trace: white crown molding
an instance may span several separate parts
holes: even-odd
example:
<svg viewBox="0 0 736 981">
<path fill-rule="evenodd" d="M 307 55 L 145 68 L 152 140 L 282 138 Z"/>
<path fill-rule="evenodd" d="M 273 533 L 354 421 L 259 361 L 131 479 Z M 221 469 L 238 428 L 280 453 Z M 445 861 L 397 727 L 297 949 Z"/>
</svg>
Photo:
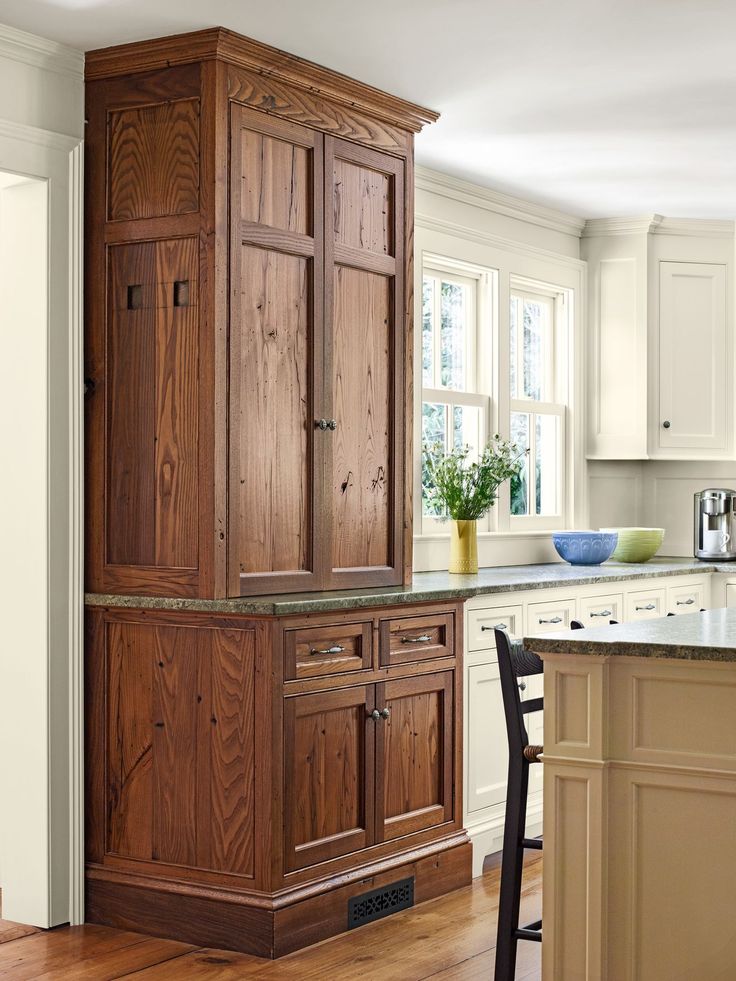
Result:
<svg viewBox="0 0 736 981">
<path fill-rule="evenodd" d="M 583 260 L 564 255 L 554 251 L 522 243 L 450 221 L 440 219 L 417 212 L 415 216 L 415 227 L 460 237 L 467 240 L 495 247 L 503 251 L 520 255 L 543 258 L 560 264 L 567 265 L 579 270 L 586 269 L 587 263 Z"/>
<path fill-rule="evenodd" d="M 733 238 L 736 231 L 736 223 L 732 220 L 675 218 L 663 218 L 657 227 L 652 231 L 656 234 L 691 236 L 706 238 Z"/>
<path fill-rule="evenodd" d="M 657 214 L 618 218 L 605 218 L 587 219 L 581 236 L 586 237 L 637 234 L 647 234 L 655 231 L 663 220 L 662 216 Z"/>
<path fill-rule="evenodd" d="M 0 58 L 9 59 L 48 71 L 73 77 L 79 79 L 83 79 L 84 71 L 84 56 L 82 52 L 50 40 L 0 24 Z"/>
<path fill-rule="evenodd" d="M 437 194 L 482 209 L 579 238 L 585 225 L 583 219 L 484 187 L 422 166 L 416 166 L 415 182 L 418 189 Z"/>
<path fill-rule="evenodd" d="M 0 118 L 0 136 L 57 150 L 71 153 L 80 142 L 80 138 L 54 132 Z"/>
<path fill-rule="evenodd" d="M 619 218 L 609 218 L 589 219 L 586 223 L 582 234 L 584 238 L 599 236 L 639 234 L 674 235 L 708 238 L 733 238 L 736 231 L 736 223 L 732 220 L 676 218 L 670 218 L 655 214 L 651 215 Z"/>
</svg>

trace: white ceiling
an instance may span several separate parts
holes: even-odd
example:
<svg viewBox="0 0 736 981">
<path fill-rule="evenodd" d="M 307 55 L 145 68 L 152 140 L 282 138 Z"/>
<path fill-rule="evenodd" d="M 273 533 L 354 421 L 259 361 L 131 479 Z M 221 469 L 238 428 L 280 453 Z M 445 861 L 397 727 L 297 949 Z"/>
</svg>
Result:
<svg viewBox="0 0 736 981">
<path fill-rule="evenodd" d="M 441 121 L 418 136 L 418 162 L 493 188 L 585 217 L 624 216 L 654 212 L 681 217 L 736 218 L 736 4 L 729 0 L 356 0 L 27 0 L 0 0 L 0 22 L 84 49 L 218 25 L 255 37 L 442 112 Z"/>
</svg>

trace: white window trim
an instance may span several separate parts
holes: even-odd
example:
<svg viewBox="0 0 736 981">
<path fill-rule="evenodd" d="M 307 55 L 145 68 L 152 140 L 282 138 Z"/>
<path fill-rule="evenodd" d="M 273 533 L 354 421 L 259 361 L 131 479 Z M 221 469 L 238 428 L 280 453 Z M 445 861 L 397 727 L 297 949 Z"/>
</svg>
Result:
<svg viewBox="0 0 736 981">
<path fill-rule="evenodd" d="M 587 466 L 584 449 L 584 379 L 581 366 L 585 363 L 585 323 L 587 307 L 586 263 L 578 258 L 470 226 L 458 211 L 458 221 L 448 217 L 441 220 L 421 209 L 427 203 L 419 200 L 415 222 L 415 296 L 421 296 L 423 262 L 436 263 L 439 257 L 452 256 L 456 268 L 488 270 L 491 279 L 490 302 L 500 328 L 492 337 L 481 336 L 480 341 L 489 353 L 479 353 L 479 363 L 486 366 L 492 377 L 487 390 L 498 391 L 497 367 L 509 352 L 502 336 L 509 296 L 509 278 L 552 284 L 567 291 L 568 332 L 572 340 L 566 355 L 570 386 L 566 431 L 567 467 L 568 527 L 587 527 Z M 490 532 L 479 532 L 479 562 L 483 567 L 559 561 L 548 531 L 535 530 L 515 531 L 498 528 L 498 506 L 490 511 Z M 448 566 L 450 526 L 446 523 L 439 530 L 422 534 L 419 497 L 421 481 L 421 375 L 415 372 L 414 455 L 415 476 L 414 567 L 416 571 L 444 570 Z M 499 399 L 491 403 L 491 424 L 488 432 L 498 432 L 504 411 L 508 411 L 508 400 L 499 392 Z M 415 366 L 421 365 L 421 306 L 417 302 L 414 338 Z M 509 487 L 501 486 L 498 505 L 503 506 Z"/>
</svg>

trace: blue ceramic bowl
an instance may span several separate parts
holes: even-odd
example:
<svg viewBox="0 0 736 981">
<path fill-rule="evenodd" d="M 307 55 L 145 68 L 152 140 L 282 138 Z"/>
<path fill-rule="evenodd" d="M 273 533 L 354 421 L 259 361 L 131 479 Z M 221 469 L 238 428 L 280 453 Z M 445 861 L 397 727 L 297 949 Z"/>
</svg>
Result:
<svg viewBox="0 0 736 981">
<path fill-rule="evenodd" d="M 599 565 L 610 557 L 616 548 L 618 540 L 618 532 L 582 531 L 567 531 L 553 534 L 553 543 L 557 552 L 562 559 L 573 565 Z"/>
</svg>

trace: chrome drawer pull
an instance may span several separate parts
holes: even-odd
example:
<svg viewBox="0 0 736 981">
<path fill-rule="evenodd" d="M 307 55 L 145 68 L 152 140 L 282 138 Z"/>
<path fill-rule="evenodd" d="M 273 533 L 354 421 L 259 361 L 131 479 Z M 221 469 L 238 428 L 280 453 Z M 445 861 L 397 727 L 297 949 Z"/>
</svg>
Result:
<svg viewBox="0 0 736 981">
<path fill-rule="evenodd" d="M 608 617 L 612 616 L 612 610 L 605 610 L 598 612 L 591 612 L 590 615 L 592 617 Z"/>
<path fill-rule="evenodd" d="M 685 600 L 678 600 L 677 603 L 678 606 L 683 605 L 693 605 L 695 601 L 692 597 Z"/>
<path fill-rule="evenodd" d="M 548 619 L 539 619 L 538 622 L 540 625 L 545 624 L 558 624 L 563 622 L 563 618 L 558 616 Z"/>
<path fill-rule="evenodd" d="M 425 643 L 430 641 L 431 639 L 430 635 L 424 634 L 414 637 L 401 637 L 401 644 L 420 643 Z"/>
<path fill-rule="evenodd" d="M 317 655 L 338 654 L 344 652 L 345 648 L 339 645 L 336 645 L 331 647 L 323 649 L 311 649 L 309 653 L 312 655 Z"/>
<path fill-rule="evenodd" d="M 499 623 L 494 626 L 481 625 L 481 631 L 491 631 L 496 629 L 500 629 L 507 630 L 508 626 L 504 623 Z"/>
<path fill-rule="evenodd" d="M 656 604 L 650 603 L 643 606 L 636 606 L 635 609 L 637 611 L 652 611 L 656 609 Z"/>
</svg>

